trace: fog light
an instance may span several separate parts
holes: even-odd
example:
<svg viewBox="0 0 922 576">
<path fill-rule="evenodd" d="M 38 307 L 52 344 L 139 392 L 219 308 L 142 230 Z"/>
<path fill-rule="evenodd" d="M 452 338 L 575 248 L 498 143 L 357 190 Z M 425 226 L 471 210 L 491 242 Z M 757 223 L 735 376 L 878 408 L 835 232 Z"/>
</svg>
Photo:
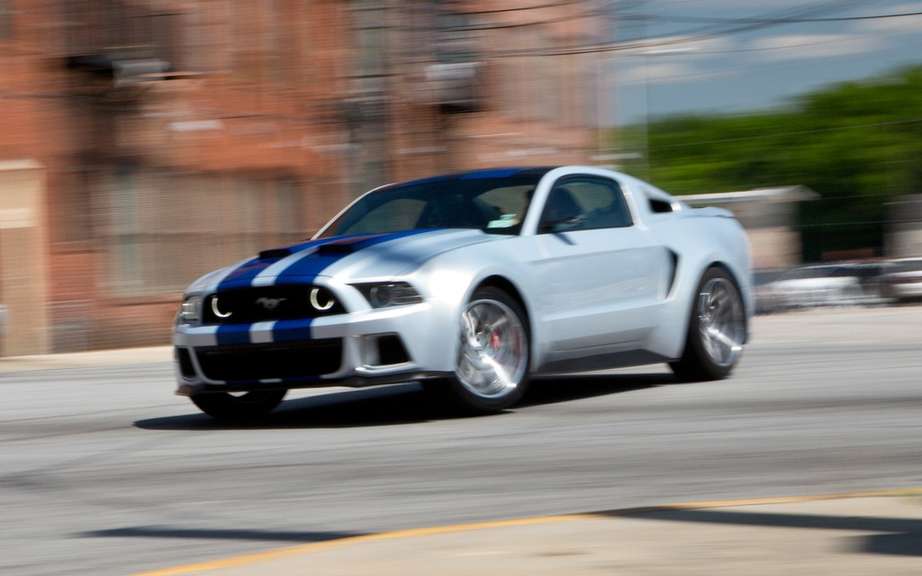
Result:
<svg viewBox="0 0 922 576">
<path fill-rule="evenodd" d="M 381 367 L 406 363 L 410 360 L 407 352 L 399 336 L 395 334 L 378 334 L 361 336 L 360 350 L 363 365 L 370 367 Z"/>
</svg>

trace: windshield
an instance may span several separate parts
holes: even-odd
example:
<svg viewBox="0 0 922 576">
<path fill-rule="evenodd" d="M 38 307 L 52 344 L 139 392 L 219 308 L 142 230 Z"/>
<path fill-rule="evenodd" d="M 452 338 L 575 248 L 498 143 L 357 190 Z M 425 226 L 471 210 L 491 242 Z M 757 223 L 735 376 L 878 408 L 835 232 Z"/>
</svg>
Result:
<svg viewBox="0 0 922 576">
<path fill-rule="evenodd" d="M 534 171 L 524 171 L 511 176 L 493 177 L 482 177 L 474 173 L 428 179 L 390 186 L 368 194 L 355 203 L 328 226 L 321 237 L 351 234 L 375 234 L 425 228 L 457 228 L 478 229 L 491 234 L 515 235 L 519 233 L 532 196 L 542 174 Z"/>
</svg>

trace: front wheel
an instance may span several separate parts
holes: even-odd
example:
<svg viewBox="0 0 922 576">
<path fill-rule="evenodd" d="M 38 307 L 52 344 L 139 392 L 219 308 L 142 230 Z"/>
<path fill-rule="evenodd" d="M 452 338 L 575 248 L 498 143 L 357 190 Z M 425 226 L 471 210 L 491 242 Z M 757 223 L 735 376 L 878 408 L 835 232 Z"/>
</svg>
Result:
<svg viewBox="0 0 922 576">
<path fill-rule="evenodd" d="M 729 376 L 741 357 L 746 334 L 746 314 L 740 293 L 734 281 L 727 271 L 718 267 L 711 267 L 705 273 L 699 285 L 692 309 L 683 356 L 677 361 L 669 364 L 673 371 L 680 379 L 687 381 L 699 381 L 723 379 Z"/>
<path fill-rule="evenodd" d="M 446 382 L 434 382 L 426 386 L 431 390 L 446 393 L 459 405 L 468 411 L 483 413 L 496 412 L 510 407 L 521 399 L 527 386 L 530 357 L 530 342 L 526 316 L 521 304 L 504 290 L 489 286 L 476 289 L 461 315 L 458 351 L 454 378 Z"/>
<path fill-rule="evenodd" d="M 202 411 L 212 417 L 220 420 L 235 421 L 248 420 L 264 416 L 276 408 L 281 402 L 288 390 L 267 390 L 263 391 L 251 391 L 237 395 L 225 392 L 217 392 L 192 395 L 191 401 Z"/>
</svg>

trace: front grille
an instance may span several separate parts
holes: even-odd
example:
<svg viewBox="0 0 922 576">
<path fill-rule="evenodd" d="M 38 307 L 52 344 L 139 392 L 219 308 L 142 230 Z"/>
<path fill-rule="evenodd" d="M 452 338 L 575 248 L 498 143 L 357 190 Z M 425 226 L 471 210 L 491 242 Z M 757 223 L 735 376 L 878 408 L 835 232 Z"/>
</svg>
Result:
<svg viewBox="0 0 922 576">
<path fill-rule="evenodd" d="M 203 320 L 204 324 L 245 323 L 289 319 L 311 318 L 344 313 L 344 308 L 331 292 L 325 288 L 308 285 L 282 285 L 280 286 L 250 287 L 222 291 L 207 297 L 203 304 Z M 311 295 L 316 288 L 315 303 L 326 309 L 319 309 L 312 304 Z M 331 301 L 332 305 L 325 307 Z"/>
<path fill-rule="evenodd" d="M 315 340 L 305 343 L 279 344 L 256 344 L 200 348 L 196 349 L 199 365 L 207 379 L 231 382 L 251 382 L 266 379 L 296 379 L 322 375 L 336 372 L 340 368 L 342 361 L 342 340 L 337 338 Z"/>
</svg>

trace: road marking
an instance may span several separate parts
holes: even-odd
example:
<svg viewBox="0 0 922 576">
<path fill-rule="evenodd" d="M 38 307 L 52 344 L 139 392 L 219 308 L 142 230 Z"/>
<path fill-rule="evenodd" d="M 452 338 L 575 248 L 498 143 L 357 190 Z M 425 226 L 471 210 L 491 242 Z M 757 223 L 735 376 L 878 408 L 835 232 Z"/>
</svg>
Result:
<svg viewBox="0 0 922 576">
<path fill-rule="evenodd" d="M 202 571 L 236 567 L 262 561 L 295 555 L 315 552 L 358 543 L 429 536 L 494 528 L 514 527 L 592 519 L 597 518 L 591 514 L 572 514 L 568 515 L 540 516 L 514 519 L 439 526 L 401 530 L 341 538 L 327 541 L 277 548 L 255 553 L 238 555 L 215 560 L 177 566 L 169 568 L 138 573 L 133 576 L 175 576 L 191 574 Z"/>
<path fill-rule="evenodd" d="M 605 511 L 573 514 L 549 515 L 418 528 L 347 537 L 321 542 L 275 548 L 259 552 L 244 554 L 150 571 L 135 573 L 134 576 L 183 576 L 205 571 L 244 566 L 258 562 L 302 554 L 313 553 L 354 544 L 439 535 L 490 529 L 570 522 L 584 520 L 597 520 L 604 516 L 617 516 L 621 514 L 675 510 L 702 509 L 796 503 L 829 500 L 882 497 L 922 496 L 922 488 L 911 488 L 796 496 L 700 501 L 644 507 L 625 508 Z"/>
<path fill-rule="evenodd" d="M 676 510 L 703 509 L 797 503 L 830 500 L 882 497 L 922 496 L 922 487 L 916 488 L 895 489 L 812 495 L 719 500 L 707 501 L 696 501 L 692 502 L 619 509 L 594 513 L 600 514 L 614 515 L 631 513 Z M 594 514 L 588 513 L 583 516 L 590 516 Z"/>
</svg>

